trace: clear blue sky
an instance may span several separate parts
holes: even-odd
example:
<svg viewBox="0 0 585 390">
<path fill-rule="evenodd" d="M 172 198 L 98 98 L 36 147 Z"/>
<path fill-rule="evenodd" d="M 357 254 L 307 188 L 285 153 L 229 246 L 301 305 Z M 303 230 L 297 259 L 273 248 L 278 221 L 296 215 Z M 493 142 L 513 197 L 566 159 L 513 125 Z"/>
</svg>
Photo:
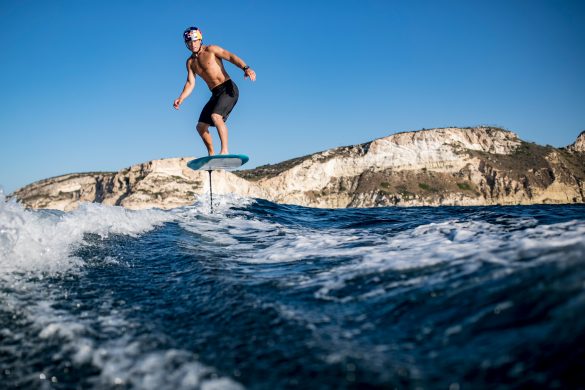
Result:
<svg viewBox="0 0 585 390">
<path fill-rule="evenodd" d="M 186 78 L 185 61 L 189 54 L 182 41 L 182 31 L 191 24 L 201 27 L 205 44 L 215 43 L 239 55 L 257 72 L 257 82 L 244 81 L 242 72 L 230 64 L 225 66 L 240 88 L 240 99 L 228 122 L 231 152 L 250 154 L 249 168 L 344 145 L 356 144 L 403 131 L 450 126 L 498 125 L 518 133 L 525 140 L 557 146 L 569 145 L 585 127 L 585 1 L 435 0 L 373 1 L 294 1 L 76 0 L 64 1 L 0 0 L 0 184 L 7 193 L 38 179 L 74 172 L 113 171 L 153 159 L 206 154 L 194 127 L 200 111 L 210 94 L 202 80 L 179 112 L 172 109 L 172 102 L 179 94 Z"/>
</svg>

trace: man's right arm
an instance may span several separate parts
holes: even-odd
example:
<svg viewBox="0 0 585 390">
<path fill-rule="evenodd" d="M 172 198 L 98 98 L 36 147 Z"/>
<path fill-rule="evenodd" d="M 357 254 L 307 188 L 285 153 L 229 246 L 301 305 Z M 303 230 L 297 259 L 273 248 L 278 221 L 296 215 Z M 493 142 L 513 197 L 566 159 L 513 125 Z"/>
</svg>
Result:
<svg viewBox="0 0 585 390">
<path fill-rule="evenodd" d="M 190 95 L 193 90 L 195 86 L 195 75 L 191 67 L 192 58 L 189 58 L 186 63 L 187 71 L 188 75 L 187 76 L 187 80 L 184 87 L 182 92 L 178 98 L 174 101 L 173 105 L 175 109 L 179 109 L 179 107 L 186 98 Z"/>
</svg>

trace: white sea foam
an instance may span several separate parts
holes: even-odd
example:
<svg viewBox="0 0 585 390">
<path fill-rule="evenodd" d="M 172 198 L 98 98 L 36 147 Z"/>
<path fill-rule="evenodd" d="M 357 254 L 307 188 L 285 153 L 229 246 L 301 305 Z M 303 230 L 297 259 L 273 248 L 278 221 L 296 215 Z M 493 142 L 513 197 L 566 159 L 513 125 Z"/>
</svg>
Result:
<svg viewBox="0 0 585 390">
<path fill-rule="evenodd" d="M 273 231 L 272 225 L 250 218 L 245 218 L 235 213 L 233 208 L 247 207 L 256 200 L 231 194 L 214 197 L 213 205 L 213 213 L 211 213 L 210 202 L 208 195 L 202 195 L 198 197 L 198 201 L 190 206 L 174 209 L 171 213 L 183 229 L 201 236 L 209 244 L 207 248 L 211 251 L 227 247 L 234 250 L 239 243 L 239 241 L 233 237 L 243 230 L 244 232 Z"/>
<path fill-rule="evenodd" d="M 560 261 L 557 256 L 544 256 L 547 250 L 577 246 L 577 250 L 585 256 L 585 224 L 577 221 L 550 225 L 542 225 L 522 230 L 509 231 L 500 225 L 474 221 L 449 221 L 420 226 L 410 231 L 388 237 L 382 242 L 369 248 L 368 252 L 351 262 L 331 268 L 315 277 L 305 281 L 306 284 L 322 286 L 316 295 L 321 298 L 330 297 L 330 292 L 345 287 L 347 281 L 363 275 L 373 275 L 390 270 L 402 271 L 432 266 L 441 263 L 457 264 L 461 266 L 456 277 L 461 278 L 462 272 L 471 273 L 478 269 L 484 262 L 496 263 L 503 267 L 503 273 L 514 272 L 515 269 L 538 266 L 543 261 Z M 378 292 L 386 294 L 388 289 L 410 285 L 416 288 L 423 281 L 415 277 L 410 277 L 404 281 L 399 281 Z M 532 225 L 534 221 L 520 220 L 518 224 Z M 539 260 L 519 261 L 528 257 L 539 257 Z M 436 277 L 442 282 L 446 282 L 440 279 L 444 275 Z M 432 281 L 426 278 L 427 283 Z"/>
<path fill-rule="evenodd" d="M 171 220 L 172 216 L 167 213 L 157 210 L 131 211 L 121 207 L 87 203 L 82 205 L 75 211 L 64 213 L 45 210 L 35 211 L 23 209 L 23 206 L 13 201 L 7 202 L 0 198 L 0 268 L 3 274 L 13 271 L 39 271 L 50 273 L 69 270 L 81 265 L 81 260 L 71 255 L 76 246 L 82 242 L 85 234 L 92 233 L 104 238 L 112 234 L 121 234 L 135 236 L 144 233 L 165 222 Z"/>
<path fill-rule="evenodd" d="M 235 207 L 245 207 L 250 205 L 256 201 L 252 198 L 246 197 L 234 194 L 217 194 L 213 195 L 213 214 L 211 211 L 211 199 L 209 193 L 195 195 L 195 203 L 190 206 L 174 209 L 173 212 L 177 212 L 182 215 L 186 215 L 186 211 L 193 213 L 208 215 L 214 215 L 221 216 L 225 214 Z"/>
<path fill-rule="evenodd" d="M 150 344 L 148 340 L 123 336 L 104 341 L 97 341 L 92 337 L 99 328 L 101 332 L 108 331 L 108 326 L 122 329 L 139 326 L 125 319 L 116 310 L 109 310 L 110 314 L 102 315 L 97 320 L 92 316 L 76 316 L 64 310 L 55 308 L 55 303 L 63 299 L 59 290 L 41 291 L 34 282 L 26 281 L 28 291 L 35 302 L 24 305 L 22 301 L 16 303 L 13 298 L 5 310 L 17 312 L 20 317 L 25 317 L 28 328 L 35 330 L 41 340 L 58 341 L 59 348 L 52 355 L 53 359 L 70 361 L 73 368 L 90 365 L 96 369 L 98 374 L 87 379 L 97 388 L 111 388 L 118 386 L 141 389 L 156 389 L 163 388 L 186 389 L 201 388 L 224 389 L 242 389 L 241 385 L 229 378 L 219 376 L 214 369 L 199 362 L 197 355 L 185 350 L 177 349 L 152 350 L 145 346 Z M 37 377 L 41 387 L 43 380 L 49 380 L 54 377 L 59 382 L 59 373 L 52 368 L 52 364 L 48 362 L 47 369 L 41 369 Z M 18 347 L 6 345 L 4 353 L 18 354 Z M 21 335 L 8 333 L 3 336 L 15 339 L 21 338 Z M 109 300 L 105 299 L 103 305 L 108 305 Z"/>
<path fill-rule="evenodd" d="M 355 259 L 361 268 L 374 268 L 382 271 L 388 269 L 403 270 L 429 266 L 442 262 L 465 259 L 482 254 L 481 261 L 508 262 L 512 265 L 508 252 L 505 257 L 497 252 L 504 250 L 511 252 L 533 248 L 543 249 L 585 243 L 585 224 L 577 221 L 562 224 L 546 225 L 511 232 L 501 226 L 479 221 L 450 221 L 419 226 L 411 230 L 386 236 L 369 232 L 364 233 L 357 230 L 328 230 L 294 229 L 266 223 L 259 232 L 243 231 L 248 237 L 258 233 L 260 241 L 266 235 L 266 231 L 276 231 L 282 236 L 277 240 L 270 240 L 272 244 L 263 249 L 248 253 L 251 257 L 243 260 L 255 263 L 276 262 L 287 262 L 314 257 L 335 259 L 341 257 L 350 257 Z M 524 220 L 521 224 L 532 225 L 532 220 Z M 246 223 L 247 227 L 254 229 L 253 223 Z"/>
<path fill-rule="evenodd" d="M 372 275 L 390 270 L 402 271 L 433 266 L 442 263 L 459 264 L 459 278 L 462 272 L 472 273 L 486 262 L 502 265 L 504 272 L 512 272 L 516 268 L 535 266 L 535 262 L 516 261 L 551 250 L 576 245 L 585 253 L 585 223 L 578 221 L 540 226 L 534 218 L 517 218 L 495 222 L 453 220 L 422 225 L 410 230 L 389 234 L 357 229 L 313 229 L 305 227 L 282 225 L 276 222 L 255 219 L 253 215 L 226 215 L 199 219 L 185 218 L 181 221 L 181 227 L 198 234 L 213 247 L 218 246 L 228 247 L 232 259 L 251 264 L 284 263 L 317 259 L 321 261 L 340 261 L 340 265 L 332 265 L 315 274 L 281 279 L 280 282 L 293 286 L 320 286 L 317 296 L 328 297 L 332 291 L 344 288 L 348 280 L 365 275 Z M 404 281 L 396 281 L 397 285 L 405 286 L 409 284 L 415 286 L 422 281 L 415 277 L 411 277 Z M 378 291 L 369 291 L 365 294 L 386 294 L 385 288 Z M 541 261 L 548 261 L 548 257 L 543 256 Z"/>
<path fill-rule="evenodd" d="M 73 271 L 83 266 L 83 261 L 74 255 L 75 249 L 82 245 L 86 234 L 94 234 L 104 238 L 114 234 L 137 236 L 178 217 L 175 213 L 156 210 L 132 211 L 121 208 L 96 204 L 84 204 L 77 210 L 66 213 L 46 210 L 34 211 L 25 209 L 19 204 L 13 201 L 6 202 L 0 193 L 0 280 L 9 290 L 0 293 L 4 312 L 27 323 L 27 329 L 36 331 L 37 339 L 58 341 L 59 349 L 53 353 L 53 359 L 70 361 L 73 367 L 91 365 L 97 369 L 97 374 L 88 380 L 97 388 L 112 388 L 117 386 L 148 389 L 165 388 L 188 389 L 196 388 L 209 389 L 241 389 L 241 385 L 229 378 L 219 376 L 213 368 L 203 365 L 192 352 L 179 349 L 152 350 L 147 335 L 145 340 L 124 336 L 105 341 L 97 341 L 93 336 L 97 331 L 118 334 L 120 329 L 136 328 L 140 324 L 131 324 L 122 312 L 113 309 L 109 296 L 101 297 L 100 314 L 85 312 L 75 315 L 63 309 L 57 309 L 59 302 L 68 299 L 67 291 L 43 282 L 43 275 Z M 36 377 L 41 388 L 50 382 L 59 382 L 59 374 L 52 371 L 52 364 L 48 364 L 47 369 L 39 372 Z M 216 209 L 226 213 L 233 204 L 242 205 L 242 199 L 220 199 Z M 3 336 L 15 340 L 24 337 L 5 328 Z M 195 209 L 206 218 L 205 207 L 202 201 Z M 8 346 L 5 352 L 18 355 L 19 351 Z M 106 262 L 116 264 L 118 259 L 107 257 Z"/>
<path fill-rule="evenodd" d="M 136 343 L 130 343 L 126 340 L 122 339 L 107 345 L 94 352 L 93 364 L 101 369 L 101 374 L 95 382 L 99 386 L 110 387 L 114 385 L 123 385 L 139 389 L 158 389 L 163 388 L 186 389 L 200 388 L 221 389 L 242 389 L 243 387 L 228 377 L 219 377 L 214 370 L 202 364 L 196 360 L 197 356 L 188 351 L 173 349 L 145 353 L 140 351 L 140 345 Z"/>
</svg>

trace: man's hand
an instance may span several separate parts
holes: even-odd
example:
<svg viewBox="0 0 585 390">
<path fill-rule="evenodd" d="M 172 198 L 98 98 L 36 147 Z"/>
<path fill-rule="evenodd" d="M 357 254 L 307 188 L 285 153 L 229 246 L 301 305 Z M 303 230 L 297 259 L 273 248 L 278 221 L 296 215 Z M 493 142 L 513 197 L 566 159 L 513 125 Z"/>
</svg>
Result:
<svg viewBox="0 0 585 390">
<path fill-rule="evenodd" d="M 249 68 L 244 72 L 245 78 L 249 78 L 248 77 L 254 82 L 256 79 L 256 73 L 250 68 Z"/>
<path fill-rule="evenodd" d="M 178 110 L 181 104 L 182 104 L 182 100 L 179 98 L 178 98 L 174 101 L 173 106 L 174 108 Z"/>
</svg>

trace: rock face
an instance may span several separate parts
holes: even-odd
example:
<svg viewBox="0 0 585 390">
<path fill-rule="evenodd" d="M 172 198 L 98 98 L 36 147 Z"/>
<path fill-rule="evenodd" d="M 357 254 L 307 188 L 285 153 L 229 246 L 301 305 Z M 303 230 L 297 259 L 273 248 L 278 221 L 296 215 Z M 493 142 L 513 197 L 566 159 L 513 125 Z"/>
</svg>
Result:
<svg viewBox="0 0 585 390">
<path fill-rule="evenodd" d="M 576 141 L 571 145 L 566 148 L 569 150 L 575 152 L 585 153 L 585 131 L 584 131 L 582 132 L 581 132 Z"/>
<path fill-rule="evenodd" d="M 585 202 L 585 133 L 581 134 L 573 145 L 560 149 L 524 142 L 510 131 L 488 127 L 471 128 L 446 128 L 400 133 L 359 145 L 337 148 L 280 163 L 232 173 L 221 171 L 213 173 L 213 192 L 218 194 L 233 193 L 244 196 L 262 198 L 277 202 L 315 207 L 353 207 L 441 205 L 471 205 L 565 203 Z M 11 194 L 28 207 L 72 210 L 81 202 L 98 202 L 135 209 L 155 207 L 166 209 L 194 203 L 195 196 L 209 191 L 207 172 L 193 171 L 185 165 L 191 158 L 174 158 L 139 164 L 115 173 L 95 173 L 66 175 L 33 183 Z"/>
<path fill-rule="evenodd" d="M 194 203 L 196 195 L 209 192 L 208 172 L 190 170 L 185 164 L 193 158 L 173 158 L 152 161 L 127 168 L 115 173 L 70 174 L 40 181 L 24 187 L 16 191 L 11 195 L 27 206 L 33 208 L 47 208 L 68 211 L 77 208 L 80 202 L 95 202 L 111 205 L 119 205 L 131 209 L 159 208 L 168 209 Z M 213 193 L 235 193 L 251 197 L 265 198 L 266 194 L 260 187 L 225 171 L 218 171 L 213 174 Z"/>
</svg>

